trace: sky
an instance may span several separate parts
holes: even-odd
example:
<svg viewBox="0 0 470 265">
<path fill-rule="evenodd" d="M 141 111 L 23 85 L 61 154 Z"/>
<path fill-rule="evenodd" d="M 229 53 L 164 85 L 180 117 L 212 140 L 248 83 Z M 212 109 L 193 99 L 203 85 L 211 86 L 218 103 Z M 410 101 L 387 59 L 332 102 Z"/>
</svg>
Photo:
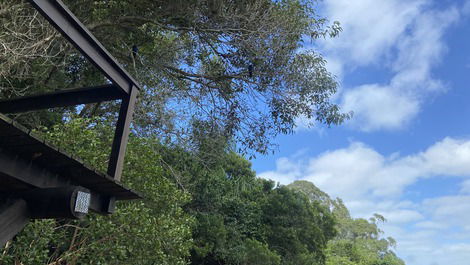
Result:
<svg viewBox="0 0 470 265">
<path fill-rule="evenodd" d="M 344 31 L 337 38 L 318 42 L 315 47 L 328 61 L 328 68 L 337 78 L 341 87 L 333 99 L 345 112 L 354 111 L 354 117 L 341 126 L 306 128 L 301 119 L 295 134 L 276 137 L 275 142 L 280 146 L 274 155 L 259 157 L 252 161 L 258 176 L 274 180 L 282 184 L 288 184 L 296 180 L 309 180 L 333 197 L 341 197 L 355 218 L 368 218 L 375 213 L 383 214 L 388 220 L 381 228 L 398 242 L 396 252 L 408 265 L 461 265 L 470 264 L 470 51 L 470 0 L 324 0 L 321 4 L 321 13 L 332 21 L 339 20 Z"/>
</svg>

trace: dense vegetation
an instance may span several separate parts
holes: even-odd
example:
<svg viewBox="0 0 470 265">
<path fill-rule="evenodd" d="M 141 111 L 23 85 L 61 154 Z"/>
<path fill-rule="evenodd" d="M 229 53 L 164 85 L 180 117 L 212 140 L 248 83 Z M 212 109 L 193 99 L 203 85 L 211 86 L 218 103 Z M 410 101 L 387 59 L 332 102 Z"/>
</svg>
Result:
<svg viewBox="0 0 470 265">
<path fill-rule="evenodd" d="M 326 265 L 364 265 L 368 264 L 381 265 L 397 265 L 404 264 L 395 254 L 392 250 L 396 245 L 395 241 L 392 237 L 385 238 L 381 238 L 382 231 L 378 227 L 379 223 L 387 221 L 383 216 L 376 214 L 368 220 L 351 218 L 350 213 L 340 198 L 332 199 L 313 184 L 306 181 L 297 181 L 287 186 L 291 189 L 297 191 L 305 195 L 313 202 L 318 202 L 325 207 L 330 210 L 336 222 L 336 234 L 335 238 L 329 241 L 326 251 L 327 258 Z"/>
<path fill-rule="evenodd" d="M 115 214 L 108 216 L 90 215 L 83 220 L 35 220 L 0 252 L 0 264 L 159 264 L 308 265 L 312 264 L 383 265 L 404 264 L 393 254 L 394 239 L 383 239 L 377 223 L 383 217 L 377 216 L 370 220 L 352 219 L 341 200 L 333 200 L 310 183 L 298 182 L 288 186 L 280 186 L 270 181 L 256 178 L 249 162 L 238 153 L 248 154 L 265 153 L 271 150 L 273 135 L 292 132 L 298 119 L 305 118 L 327 125 L 340 124 L 346 117 L 330 99 L 338 85 L 325 69 L 323 57 L 313 51 L 302 48 L 304 44 L 322 37 L 333 37 L 341 30 L 336 22 L 330 25 L 315 13 L 315 1 L 293 0 L 214 1 L 86 0 L 66 1 L 72 10 L 110 51 L 143 85 L 126 156 L 123 183 L 145 194 L 145 200 L 119 203 Z M 0 0 L 0 98 L 9 98 L 58 89 L 102 84 L 107 81 L 28 5 L 22 1 Z M 42 134 L 50 141 L 101 170 L 106 168 L 117 104 L 111 102 L 29 113 L 12 117 Z"/>
<path fill-rule="evenodd" d="M 201 154 L 193 154 L 182 149 L 165 147 L 155 139 L 139 137 L 132 135 L 130 142 L 124 175 L 124 183 L 143 192 L 145 196 L 144 201 L 119 203 L 117 212 L 111 216 L 100 216 L 92 215 L 81 221 L 49 220 L 33 222 L 3 250 L 0 260 L 3 264 L 94 264 L 192 264 L 233 264 L 300 265 L 304 264 L 391 265 L 404 264 L 392 251 L 394 239 L 383 239 L 376 223 L 384 218 L 377 215 L 372 220 L 352 219 L 340 199 L 333 200 L 309 182 L 296 182 L 287 186 L 276 186 L 273 182 L 256 178 L 249 162 L 227 148 L 222 139 L 204 138 L 197 143 Z M 105 168 L 111 131 L 108 126 L 96 126 L 96 120 L 73 119 L 64 125 L 58 125 L 46 132 L 45 136 L 70 152 L 78 154 L 97 168 Z M 203 148 L 218 149 L 217 155 L 200 162 L 201 156 L 207 154 Z"/>
</svg>

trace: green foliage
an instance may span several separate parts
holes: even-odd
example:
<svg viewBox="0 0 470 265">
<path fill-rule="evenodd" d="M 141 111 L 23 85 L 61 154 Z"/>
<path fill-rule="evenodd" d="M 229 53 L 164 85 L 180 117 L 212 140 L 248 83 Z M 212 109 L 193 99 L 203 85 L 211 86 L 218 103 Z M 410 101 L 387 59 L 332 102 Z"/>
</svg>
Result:
<svg viewBox="0 0 470 265">
<path fill-rule="evenodd" d="M 182 186 L 193 195 L 193 200 L 187 207 L 187 211 L 196 218 L 196 225 L 193 232 L 194 244 L 191 257 L 192 264 L 317 264 L 324 264 L 324 250 L 329 239 L 333 238 L 335 232 L 333 217 L 326 208 L 317 203 L 311 203 L 304 195 L 296 193 L 284 187 L 274 187 L 272 182 L 256 178 L 249 162 L 233 152 L 219 150 L 226 150 L 226 146 L 220 144 L 221 140 L 216 137 L 206 138 L 197 144 L 199 148 L 196 153 L 190 154 L 177 149 L 162 151 L 162 158 L 173 167 L 168 172 L 169 176 L 177 174 Z M 218 156 L 205 156 L 215 152 Z M 199 161 L 202 156 L 205 160 Z"/>
<path fill-rule="evenodd" d="M 378 228 L 379 222 L 385 222 L 386 220 L 383 216 L 376 214 L 369 220 L 351 218 L 348 210 L 341 199 L 332 200 L 328 195 L 317 188 L 314 184 L 307 181 L 296 181 L 288 186 L 289 188 L 305 195 L 313 202 L 318 202 L 326 206 L 332 213 L 337 223 L 336 228 L 337 233 L 335 238 L 328 242 L 326 261 L 326 265 L 401 265 L 405 263 L 396 256 L 393 250 L 396 244 L 394 238 L 381 238 L 382 231 Z"/>
<path fill-rule="evenodd" d="M 242 246 L 240 253 L 243 253 L 240 264 L 244 264 L 248 265 L 252 264 L 263 265 L 276 265 L 281 264 L 281 257 L 275 252 L 270 250 L 268 245 L 252 239 L 247 239 Z"/>
<path fill-rule="evenodd" d="M 144 139 L 132 136 L 130 140 L 123 177 L 123 182 L 130 187 L 144 193 L 144 201 L 124 202 L 118 203 L 116 212 L 111 216 L 90 215 L 82 221 L 48 220 L 32 222 L 4 251 L 4 255 L 0 256 L 0 264 L 10 264 L 15 260 L 27 264 L 181 264 L 185 264 L 192 243 L 191 230 L 193 218 L 183 211 L 183 206 L 189 202 L 190 195 L 178 189 L 175 184 L 163 177 L 163 170 L 158 162 L 159 156 L 156 152 L 157 141 L 150 139 Z M 45 135 L 68 152 L 79 154 L 82 159 L 97 168 L 105 168 L 109 149 L 110 127 L 99 125 L 92 121 L 80 119 L 74 119 L 63 126 L 56 126 Z"/>
<path fill-rule="evenodd" d="M 266 200 L 266 204 L 263 207 L 263 222 L 266 226 L 267 238 L 270 246 L 282 255 L 283 260 L 282 264 L 296 264 L 300 265 L 315 264 L 324 264 L 324 255 L 323 251 L 318 251 L 324 249 L 329 239 L 333 238 L 335 234 L 333 216 L 329 213 L 327 209 L 316 202 L 311 203 L 305 195 L 296 193 L 285 187 L 280 187 L 270 192 Z"/>
<path fill-rule="evenodd" d="M 203 138 L 205 128 L 201 127 L 201 135 L 196 137 L 198 149 L 192 152 L 176 147 L 168 147 L 151 138 L 131 136 L 127 153 L 123 180 L 126 185 L 143 193 L 145 200 L 119 203 L 116 212 L 111 216 L 90 215 L 83 220 L 45 220 L 31 222 L 2 252 L 0 263 L 5 264 L 21 263 L 26 264 L 145 264 L 259 265 L 338 265 L 403 265 L 391 249 L 396 243 L 392 238 L 382 239 L 378 223 L 386 220 L 378 214 L 369 220 L 351 218 L 347 209 L 340 199 L 333 200 L 309 182 L 296 182 L 288 186 L 275 186 L 273 182 L 256 178 L 249 161 L 231 151 L 225 140 L 217 137 Z M 77 154 L 86 162 L 99 169 L 105 169 L 112 131 L 110 126 L 98 120 L 75 118 L 42 132 L 46 138 L 70 153 Z"/>
<path fill-rule="evenodd" d="M 50 255 L 49 250 L 49 246 L 50 242 L 58 243 L 64 240 L 64 233 L 56 233 L 55 228 L 56 221 L 51 220 L 47 220 L 43 221 L 36 221 L 26 226 L 22 233 L 17 236 L 14 242 L 8 242 L 6 247 L 3 251 L 3 255 L 0 256 L 0 264 L 15 264 L 22 261 L 25 264 L 47 264 Z"/>
</svg>

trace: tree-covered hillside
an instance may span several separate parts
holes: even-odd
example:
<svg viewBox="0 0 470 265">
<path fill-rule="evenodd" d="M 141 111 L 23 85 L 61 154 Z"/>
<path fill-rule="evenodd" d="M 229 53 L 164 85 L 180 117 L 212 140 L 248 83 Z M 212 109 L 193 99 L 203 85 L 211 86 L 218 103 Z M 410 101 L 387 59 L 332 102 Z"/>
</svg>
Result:
<svg viewBox="0 0 470 265">
<path fill-rule="evenodd" d="M 381 237 L 383 233 L 379 227 L 380 223 L 386 222 L 385 218 L 379 214 L 375 214 L 367 220 L 362 218 L 356 219 L 351 217 L 348 210 L 340 198 L 332 199 L 325 193 L 316 187 L 314 184 L 307 181 L 297 181 L 286 186 L 307 196 L 310 201 L 318 201 L 332 213 L 336 222 L 336 229 L 337 233 L 334 239 L 330 240 L 326 251 L 327 255 L 326 265 L 373 265 L 377 264 L 386 265 L 396 265 L 405 264 L 398 258 L 393 251 L 396 246 L 396 242 L 392 237 L 384 238 Z"/>
</svg>

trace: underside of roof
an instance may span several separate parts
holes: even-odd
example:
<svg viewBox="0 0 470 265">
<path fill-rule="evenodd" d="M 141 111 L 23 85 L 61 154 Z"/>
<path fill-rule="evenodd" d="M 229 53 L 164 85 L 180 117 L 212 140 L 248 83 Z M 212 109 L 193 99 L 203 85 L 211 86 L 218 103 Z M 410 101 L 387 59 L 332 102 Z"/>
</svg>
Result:
<svg viewBox="0 0 470 265">
<path fill-rule="evenodd" d="M 141 197 L 135 192 L 122 186 L 122 184 L 108 175 L 99 172 L 82 162 L 78 158 L 68 154 L 41 139 L 38 135 L 11 120 L 5 116 L 0 114 L 0 153 L 6 153 L 19 159 L 32 166 L 43 169 L 56 178 L 75 186 L 82 186 L 103 195 L 112 196 L 119 200 L 139 199 Z M 0 191 L 7 192 L 24 191 L 25 189 L 36 188 L 45 188 L 49 185 L 39 185 L 34 183 L 45 183 L 38 175 L 36 179 L 19 179 L 15 176 L 7 176 L 4 171 L 4 166 L 0 166 Z"/>
</svg>

